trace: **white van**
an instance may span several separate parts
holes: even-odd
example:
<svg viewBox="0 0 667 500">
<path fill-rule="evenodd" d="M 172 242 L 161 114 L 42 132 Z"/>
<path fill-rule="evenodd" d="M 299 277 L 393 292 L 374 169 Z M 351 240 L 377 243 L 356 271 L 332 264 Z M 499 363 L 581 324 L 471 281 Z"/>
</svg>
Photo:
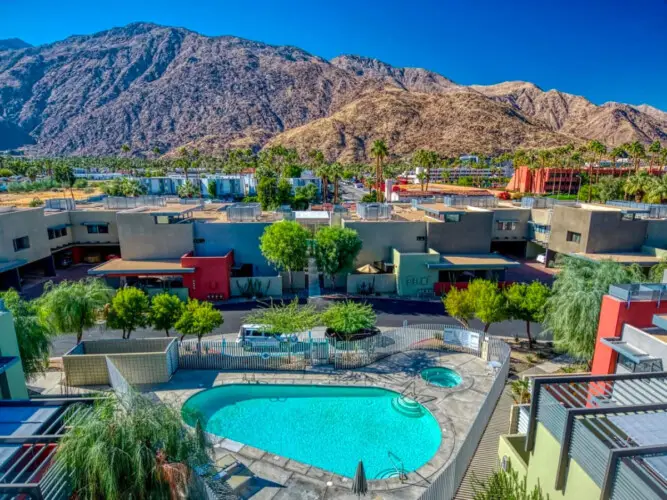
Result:
<svg viewBox="0 0 667 500">
<path fill-rule="evenodd" d="M 243 345 L 247 344 L 259 346 L 263 345 L 270 346 L 278 346 L 282 340 L 282 342 L 294 342 L 298 341 L 298 336 L 294 335 L 288 336 L 271 334 L 266 331 L 270 328 L 266 325 L 256 324 L 245 324 L 241 326 L 235 343 Z"/>
</svg>

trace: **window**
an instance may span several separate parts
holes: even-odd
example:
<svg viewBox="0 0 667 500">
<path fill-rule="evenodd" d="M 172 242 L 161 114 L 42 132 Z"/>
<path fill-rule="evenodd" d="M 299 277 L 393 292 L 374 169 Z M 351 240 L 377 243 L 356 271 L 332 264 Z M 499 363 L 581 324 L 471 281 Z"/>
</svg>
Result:
<svg viewBox="0 0 667 500">
<path fill-rule="evenodd" d="M 48 236 L 49 240 L 50 240 L 66 236 L 67 234 L 67 228 L 50 228 L 46 231 L 48 231 Z"/>
<path fill-rule="evenodd" d="M 105 234 L 109 233 L 108 225 L 106 224 L 95 224 L 91 225 L 88 225 L 87 228 L 89 234 Z"/>
<path fill-rule="evenodd" d="M 417 236 L 416 239 L 418 241 L 425 241 L 425 236 Z"/>
<path fill-rule="evenodd" d="M 516 222 L 512 221 L 497 221 L 496 223 L 496 227 L 498 231 L 512 231 L 516 230 Z"/>
<path fill-rule="evenodd" d="M 444 217 L 444 221 L 447 222 L 460 222 L 461 216 L 461 214 L 456 213 L 452 213 L 450 214 L 445 214 Z"/>
<path fill-rule="evenodd" d="M 570 231 L 567 231 L 566 240 L 569 242 L 580 243 L 581 241 L 581 234 L 579 233 L 574 232 Z"/>
<path fill-rule="evenodd" d="M 28 235 L 23 237 L 17 238 L 13 240 L 13 243 L 15 252 L 26 249 L 30 248 L 30 244 Z"/>
<path fill-rule="evenodd" d="M 663 370 L 662 361 L 661 359 L 654 359 L 643 361 L 636 363 L 624 355 L 619 353 L 617 364 L 622 366 L 631 372 L 638 373 L 659 372 Z"/>
</svg>

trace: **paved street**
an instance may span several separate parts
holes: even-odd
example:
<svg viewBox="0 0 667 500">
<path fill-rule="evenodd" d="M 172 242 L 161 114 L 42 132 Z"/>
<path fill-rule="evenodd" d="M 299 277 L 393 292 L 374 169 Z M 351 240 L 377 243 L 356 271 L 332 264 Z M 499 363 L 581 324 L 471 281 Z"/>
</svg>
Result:
<svg viewBox="0 0 667 500">
<path fill-rule="evenodd" d="M 367 302 L 373 305 L 377 315 L 377 326 L 382 327 L 400 327 L 405 320 L 410 324 L 423 323 L 460 325 L 457 321 L 450 317 L 445 315 L 441 302 L 424 302 L 382 299 L 368 299 Z M 266 306 L 266 304 L 251 303 L 227 304 L 218 308 L 224 315 L 224 324 L 211 335 L 213 336 L 224 335 L 226 339 L 233 341 L 245 317 L 253 310 Z M 524 322 L 507 322 L 491 325 L 489 335 L 506 336 L 514 336 L 518 331 L 519 337 L 524 337 L 525 327 Z M 75 344 L 75 336 L 65 335 L 54 339 L 52 355 L 59 356 L 71 349 Z M 120 338 L 120 332 L 105 329 L 102 325 L 87 332 L 84 336 L 84 340 L 88 340 L 104 338 Z M 165 334 L 149 329 L 132 332 L 132 338 L 142 338 L 160 336 Z M 323 309 L 332 301 L 319 299 L 314 302 L 319 309 Z M 532 324 L 531 330 L 535 336 L 541 331 L 540 325 Z M 476 329 L 482 329 L 483 325 L 476 320 L 470 325 Z"/>
</svg>

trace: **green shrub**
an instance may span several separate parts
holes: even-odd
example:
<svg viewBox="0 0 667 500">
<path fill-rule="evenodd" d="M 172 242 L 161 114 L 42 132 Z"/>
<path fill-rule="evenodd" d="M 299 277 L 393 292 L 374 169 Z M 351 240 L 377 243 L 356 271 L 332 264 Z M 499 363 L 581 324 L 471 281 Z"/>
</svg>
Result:
<svg viewBox="0 0 667 500">
<path fill-rule="evenodd" d="M 341 335 L 347 339 L 351 338 L 353 335 L 375 327 L 376 315 L 371 305 L 364 303 L 349 301 L 344 301 L 332 305 L 323 312 L 321 316 L 322 323 L 334 332 Z"/>
<path fill-rule="evenodd" d="M 511 469 L 507 471 L 500 470 L 496 472 L 486 481 L 473 480 L 474 500 L 548 500 L 549 496 L 543 493 L 539 484 L 535 486 L 532 490 L 528 490 L 526 478 L 520 479 L 517 471 Z"/>
</svg>

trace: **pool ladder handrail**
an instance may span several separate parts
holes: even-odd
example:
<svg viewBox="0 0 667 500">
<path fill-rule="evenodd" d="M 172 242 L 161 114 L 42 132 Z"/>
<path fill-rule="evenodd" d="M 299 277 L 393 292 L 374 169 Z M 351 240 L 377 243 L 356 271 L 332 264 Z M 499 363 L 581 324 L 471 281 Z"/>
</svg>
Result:
<svg viewBox="0 0 667 500">
<path fill-rule="evenodd" d="M 405 471 L 404 465 L 401 459 L 392 454 L 392 452 L 388 451 L 388 457 L 398 475 L 399 480 L 402 482 L 407 481 L 408 477 Z M 394 456 L 400 464 L 400 469 L 396 464 L 394 460 Z"/>
<path fill-rule="evenodd" d="M 412 388 L 412 399 L 416 401 L 417 400 L 416 383 L 416 379 L 413 379 L 403 390 L 400 394 L 401 395 L 399 396 L 404 398 L 408 396 L 407 393 L 411 386 Z"/>
</svg>

